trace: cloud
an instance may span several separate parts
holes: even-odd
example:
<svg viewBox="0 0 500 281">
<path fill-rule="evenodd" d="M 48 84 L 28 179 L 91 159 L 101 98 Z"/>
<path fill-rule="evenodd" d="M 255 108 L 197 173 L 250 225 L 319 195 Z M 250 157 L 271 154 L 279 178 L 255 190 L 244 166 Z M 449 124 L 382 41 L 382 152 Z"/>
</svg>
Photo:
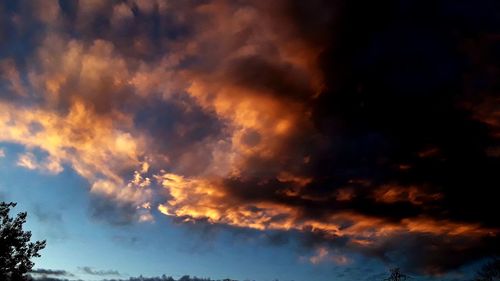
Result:
<svg viewBox="0 0 500 281">
<path fill-rule="evenodd" d="M 52 241 L 62 240 L 68 238 L 68 233 L 65 226 L 65 221 L 63 217 L 62 213 L 48 210 L 37 204 L 33 208 L 33 213 L 34 217 L 41 223 L 39 230 L 43 235 L 45 237 Z"/>
<path fill-rule="evenodd" d="M 1 141 L 18 143 L 24 145 L 28 148 L 36 148 L 48 154 L 45 160 L 39 161 L 33 152 L 29 152 L 20 155 L 17 164 L 31 170 L 38 169 L 53 174 L 61 173 L 63 164 L 69 165 L 78 173 L 92 182 L 93 187 L 91 191 L 117 201 L 123 200 L 131 204 L 129 197 L 124 196 L 124 191 L 118 192 L 116 188 L 127 185 L 120 172 L 128 169 L 133 170 L 135 165 L 140 166 L 138 149 L 141 145 L 141 140 L 133 138 L 131 134 L 114 128 L 112 120 L 124 120 L 122 119 L 100 118 L 82 104 L 77 102 L 68 112 L 62 114 L 41 109 L 18 108 L 4 103 L 0 103 L 2 110 L 0 117 L 3 125 L 0 129 L 2 133 Z M 129 186 L 125 188 L 130 194 L 135 193 L 134 199 L 146 199 L 148 191 L 144 188 L 137 188 Z M 142 201 L 132 203 L 139 206 L 146 203 Z M 115 187 L 115 193 L 111 187 Z M 138 193 L 144 193 L 143 197 Z"/>
<path fill-rule="evenodd" d="M 28 154 L 20 155 L 20 156 L 18 160 L 17 165 L 31 170 L 37 169 L 37 165 L 38 166 L 35 162 L 34 157 L 35 156 L 32 153 Z"/>
<path fill-rule="evenodd" d="M 31 271 L 30 270 L 30 274 L 41 275 L 60 276 L 74 276 L 73 274 L 67 271 L 63 270 L 58 270 L 48 269 L 38 268 Z"/>
<path fill-rule="evenodd" d="M 63 171 L 63 168 L 59 162 L 55 159 L 51 157 L 47 157 L 46 161 L 40 162 L 38 161 L 33 153 L 27 152 L 28 153 L 20 154 L 17 163 L 18 166 L 23 167 L 30 170 L 40 170 L 46 172 L 50 174 L 57 174 Z"/>
<path fill-rule="evenodd" d="M 437 193 L 427 194 L 422 190 L 416 187 L 410 187 L 388 186 L 383 186 L 374 191 L 375 200 L 386 203 L 406 202 L 410 202 L 415 205 L 419 205 L 433 201 L 437 200 L 442 199 L 443 194 Z"/>
<path fill-rule="evenodd" d="M 343 255 L 335 254 L 331 254 L 328 249 L 324 248 L 325 247 L 321 247 L 317 249 L 315 254 L 308 259 L 310 263 L 315 264 L 319 264 L 325 262 L 332 262 L 338 265 L 344 266 L 350 264 L 352 261 L 347 257 Z"/>
<path fill-rule="evenodd" d="M 15 66 L 15 62 L 9 58 L 5 60 L 0 60 L 0 78 L 8 85 L 6 90 L 18 96 L 27 96 L 27 91 L 22 80 L 19 72 Z"/>
<path fill-rule="evenodd" d="M 429 274 L 437 274 L 458 268 L 491 253 L 497 253 L 498 218 L 490 211 L 497 201 L 492 192 L 500 183 L 497 172 L 500 167 L 498 128 L 498 98 L 494 97 L 497 68 L 492 62 L 496 33 L 485 26 L 497 19 L 486 9 L 466 0 L 462 10 L 443 4 L 416 3 L 317 0 L 311 1 L 246 1 L 126 2 L 78 1 L 62 6 L 55 0 L 46 11 L 32 3 L 1 20 L 13 33 L 0 32 L 0 48 L 11 50 L 21 42 L 27 47 L 21 54 L 9 50 L 0 63 L 0 141 L 26 146 L 17 163 L 23 167 L 57 173 L 67 166 L 89 181 L 91 197 L 90 215 L 120 225 L 136 221 L 153 222 L 152 209 L 182 222 L 212 224 L 255 230 L 300 233 L 313 252 L 322 247 L 315 257 L 339 263 L 348 262 L 331 249 L 337 248 L 375 257 L 389 263 L 401 260 L 404 266 Z M 35 26 L 44 31 L 26 40 L 21 30 Z M 467 16 L 464 11 L 473 8 L 479 16 Z"/>
<path fill-rule="evenodd" d="M 74 103 L 67 114 L 60 115 L 56 113 L 40 109 L 18 108 L 5 103 L 1 103 L 2 114 L 0 116 L 3 125 L 0 129 L 2 133 L 2 141 L 19 143 L 26 146 L 40 149 L 54 158 L 72 165 L 75 170 L 87 178 L 95 178 L 99 174 L 117 180 L 121 179 L 112 169 L 114 165 L 118 165 L 118 161 L 123 165 L 134 165 L 138 160 L 137 149 L 139 141 L 134 139 L 129 133 L 113 129 L 110 119 L 99 119 L 81 103 Z M 21 157 L 21 163 L 27 167 L 35 168 L 32 154 L 28 154 Z"/>
<path fill-rule="evenodd" d="M 284 201 L 279 194 L 272 198 L 259 198 L 266 195 L 265 191 L 280 184 L 276 182 L 270 183 L 249 183 L 237 181 L 229 182 L 227 187 L 222 183 L 214 183 L 201 180 L 187 179 L 181 176 L 167 173 L 157 177 L 163 186 L 169 190 L 171 199 L 164 204 L 159 205 L 159 210 L 164 214 L 183 218 L 187 221 L 200 219 L 215 223 L 220 223 L 263 230 L 267 229 L 286 230 L 292 229 L 318 231 L 327 233 L 330 237 L 345 236 L 351 236 L 369 243 L 373 236 L 384 236 L 391 233 L 406 232 L 418 232 L 435 234 L 460 235 L 490 235 L 495 233 L 493 229 L 483 229 L 478 225 L 458 223 L 424 217 L 407 218 L 391 222 L 390 218 L 386 219 L 368 215 L 364 215 L 340 209 L 330 214 L 324 214 L 320 217 L 311 217 L 298 207 Z M 243 190 L 245 183 L 258 189 L 248 194 L 237 194 L 236 186 L 240 185 Z M 306 202 L 324 204 L 330 201 L 305 198 L 304 200 L 295 200 L 305 205 Z M 228 197 L 232 198 L 231 202 L 226 201 Z M 327 210 L 318 210 L 322 213 Z"/>
<path fill-rule="evenodd" d="M 4 158 L 6 155 L 5 150 L 2 148 L 0 148 L 0 158 Z"/>
<path fill-rule="evenodd" d="M 78 268 L 82 271 L 82 272 L 89 275 L 104 276 L 113 275 L 118 276 L 122 275 L 117 271 L 115 270 L 97 270 L 91 267 L 86 266 Z"/>
<path fill-rule="evenodd" d="M 68 281 L 71 279 L 62 278 L 53 277 L 49 277 L 43 276 L 41 277 L 31 277 L 32 280 L 41 281 Z M 72 279 L 70 280 L 74 281 L 76 279 Z"/>
</svg>

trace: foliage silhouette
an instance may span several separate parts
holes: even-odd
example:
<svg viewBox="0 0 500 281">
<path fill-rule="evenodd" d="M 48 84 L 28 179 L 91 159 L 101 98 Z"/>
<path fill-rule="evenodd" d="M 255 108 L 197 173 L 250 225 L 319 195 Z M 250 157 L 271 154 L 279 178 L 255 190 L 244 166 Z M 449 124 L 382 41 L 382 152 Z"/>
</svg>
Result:
<svg viewBox="0 0 500 281">
<path fill-rule="evenodd" d="M 30 242 L 32 232 L 23 230 L 23 225 L 26 221 L 27 213 L 23 212 L 19 213 L 15 218 L 9 216 L 11 209 L 16 206 L 16 203 L 10 203 L 0 202 L 0 280 L 5 281 L 22 281 L 27 280 L 26 273 L 30 271 L 35 264 L 30 260 L 34 257 L 40 257 L 39 251 L 45 247 L 46 241 L 42 241 Z"/>
<path fill-rule="evenodd" d="M 391 274 L 388 278 L 384 279 L 384 281 L 404 281 L 409 279 L 410 278 L 409 276 L 402 273 L 401 272 L 400 268 L 394 268 L 390 270 Z"/>
<path fill-rule="evenodd" d="M 481 269 L 477 271 L 476 276 L 473 280 L 474 281 L 500 281 L 500 257 L 496 257 L 484 265 Z"/>
</svg>

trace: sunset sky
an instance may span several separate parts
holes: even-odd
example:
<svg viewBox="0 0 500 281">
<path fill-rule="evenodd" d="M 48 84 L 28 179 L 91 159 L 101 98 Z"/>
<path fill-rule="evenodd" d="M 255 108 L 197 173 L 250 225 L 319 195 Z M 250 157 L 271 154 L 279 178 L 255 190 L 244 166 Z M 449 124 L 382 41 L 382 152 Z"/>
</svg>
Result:
<svg viewBox="0 0 500 281">
<path fill-rule="evenodd" d="M 114 1 L 88 0 L 0 0 L 0 201 L 18 202 L 15 211 L 28 211 L 27 227 L 36 239 L 47 239 L 47 246 L 36 261 L 35 276 L 74 280 L 126 279 L 136 276 L 192 276 L 264 281 L 382 280 L 390 268 L 397 267 L 420 280 L 467 280 L 490 257 L 500 254 L 498 210 L 500 179 L 500 1 L 494 0 L 272 0 L 136 0 Z"/>
</svg>

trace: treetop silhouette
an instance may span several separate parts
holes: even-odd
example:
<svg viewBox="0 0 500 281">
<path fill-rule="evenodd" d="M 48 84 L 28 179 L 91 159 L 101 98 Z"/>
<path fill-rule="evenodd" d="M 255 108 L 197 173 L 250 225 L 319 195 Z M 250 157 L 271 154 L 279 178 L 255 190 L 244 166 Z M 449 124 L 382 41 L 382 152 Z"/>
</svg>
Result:
<svg viewBox="0 0 500 281">
<path fill-rule="evenodd" d="M 32 261 L 32 257 L 40 257 L 39 251 L 45 247 L 46 240 L 31 242 L 31 231 L 23 231 L 23 225 L 26 221 L 27 216 L 27 212 L 22 212 L 13 217 L 10 216 L 11 209 L 15 207 L 17 203 L 12 203 L 0 202 L 0 280 L 11 281 L 22 281 L 27 280 L 26 275 L 34 265 Z"/>
<path fill-rule="evenodd" d="M 401 273 L 401 272 L 400 268 L 394 268 L 390 270 L 391 274 L 389 278 L 384 279 L 384 281 L 405 281 L 412 277 L 409 277 L 408 275 Z"/>
</svg>

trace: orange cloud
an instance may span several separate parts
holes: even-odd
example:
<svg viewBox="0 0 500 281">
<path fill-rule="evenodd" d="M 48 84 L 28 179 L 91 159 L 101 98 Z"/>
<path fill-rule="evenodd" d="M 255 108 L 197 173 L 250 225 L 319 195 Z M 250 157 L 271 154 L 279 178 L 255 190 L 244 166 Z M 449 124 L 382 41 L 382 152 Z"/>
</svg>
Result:
<svg viewBox="0 0 500 281">
<path fill-rule="evenodd" d="M 20 155 L 18 165 L 31 169 L 40 169 L 54 174 L 62 171 L 62 164 L 70 165 L 76 172 L 89 180 L 92 184 L 91 192 L 101 193 L 115 200 L 128 202 L 133 201 L 142 204 L 146 199 L 138 194 L 147 193 L 142 189 L 138 189 L 134 192 L 125 183 L 119 172 L 139 166 L 140 162 L 141 149 L 144 141 L 140 138 L 134 138 L 130 133 L 116 129 L 117 122 L 124 125 L 128 122 L 127 117 L 120 115 L 109 117 L 98 116 L 81 102 L 77 102 L 70 107 L 68 113 L 62 114 L 41 109 L 15 106 L 0 102 L 0 141 L 21 144 L 29 149 L 34 148 L 40 149 L 48 154 L 47 159 L 41 162 L 30 152 Z M 141 186 L 147 186 L 142 177 L 136 177 L 133 182 Z"/>
<path fill-rule="evenodd" d="M 30 152 L 28 152 L 20 155 L 18 160 L 17 165 L 31 170 L 39 170 L 47 172 L 51 174 L 57 174 L 63 171 L 63 167 L 61 166 L 60 162 L 52 157 L 48 157 L 44 162 L 39 162 L 36 158 L 34 154 Z"/>
<path fill-rule="evenodd" d="M 484 123 L 490 128 L 492 135 L 496 138 L 500 138 L 500 98 L 496 97 L 485 97 L 471 106 L 473 110 L 473 114 L 476 119 Z"/>
<path fill-rule="evenodd" d="M 89 45 L 77 40 L 67 40 L 63 37 L 53 34 L 49 34 L 37 52 L 36 60 L 40 63 L 29 71 L 29 80 L 38 95 L 51 107 L 66 107 L 76 102 L 83 102 L 88 107 L 101 113 L 112 111 L 114 104 L 127 99 L 127 84 L 130 74 L 128 70 L 126 60 L 115 52 L 113 44 L 103 40 L 95 40 Z"/>
<path fill-rule="evenodd" d="M 9 90 L 19 96 L 27 96 L 27 90 L 24 84 L 21 79 L 20 74 L 15 65 L 14 61 L 9 59 L 5 59 L 0 61 L 0 82 L 2 78 L 3 79 L 8 82 L 9 87 L 8 88 Z"/>
<path fill-rule="evenodd" d="M 354 189 L 350 188 L 343 188 L 338 190 L 337 189 L 336 198 L 338 201 L 349 201 L 353 199 L 356 195 Z"/>
<path fill-rule="evenodd" d="M 327 257 L 328 253 L 328 251 L 326 248 L 322 248 L 322 247 L 318 249 L 316 254 L 314 256 L 310 257 L 309 261 L 314 264 L 318 264 L 323 261 Z"/>
<path fill-rule="evenodd" d="M 349 264 L 353 261 L 344 255 L 331 253 L 330 250 L 325 247 L 319 247 L 318 249 L 317 247 L 315 254 L 309 258 L 309 262 L 313 264 L 318 264 L 326 262 L 332 262 L 338 265 L 344 266 Z"/>
<path fill-rule="evenodd" d="M 420 188 L 413 186 L 406 187 L 402 186 L 394 185 L 385 185 L 375 190 L 374 193 L 375 200 L 379 202 L 389 203 L 404 202 L 409 202 L 415 205 L 421 205 L 428 202 L 436 201 L 442 199 L 443 194 L 437 193 L 430 193 L 426 192 Z"/>
<path fill-rule="evenodd" d="M 159 206 L 159 211 L 166 215 L 182 218 L 186 221 L 206 220 L 211 223 L 232 225 L 232 226 L 265 230 L 290 230 L 320 232 L 332 237 L 348 237 L 354 245 L 362 247 L 369 247 L 377 238 L 390 236 L 403 233 L 426 233 L 435 235 L 458 236 L 486 236 L 495 235 L 495 230 L 482 228 L 480 225 L 454 222 L 423 217 L 404 219 L 398 223 L 382 218 L 373 217 L 346 211 L 340 211 L 332 214 L 325 218 L 302 218 L 300 209 L 281 204 L 262 201 L 254 202 L 242 202 L 234 198 L 220 187 L 220 183 L 199 179 L 190 179 L 171 173 L 165 173 L 155 177 L 169 192 L 172 198 Z"/>
</svg>

